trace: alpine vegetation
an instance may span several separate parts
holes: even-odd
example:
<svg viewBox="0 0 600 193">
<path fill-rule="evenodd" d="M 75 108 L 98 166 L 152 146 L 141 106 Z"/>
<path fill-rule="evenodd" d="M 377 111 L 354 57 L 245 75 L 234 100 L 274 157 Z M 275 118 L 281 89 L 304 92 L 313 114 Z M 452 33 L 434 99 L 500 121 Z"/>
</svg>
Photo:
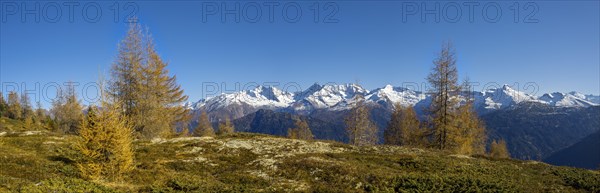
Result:
<svg viewBox="0 0 600 193">
<path fill-rule="evenodd" d="M 565 158 L 597 153 L 596 136 L 600 135 L 600 109 L 596 96 L 577 93 L 554 93 L 536 97 L 506 85 L 476 93 L 467 77 L 460 83 L 456 52 L 451 43 L 444 43 L 432 63 L 426 80 L 430 88 L 424 91 L 389 85 L 369 91 L 358 84 L 324 85 L 315 84 L 303 91 L 289 92 L 274 87 L 258 86 L 254 89 L 220 94 L 191 104 L 176 76 L 170 72 L 168 63 L 159 54 L 156 44 L 149 31 L 136 22 L 131 22 L 123 39 L 119 42 L 115 59 L 110 65 L 108 79 L 99 78 L 99 101 L 84 103 L 79 97 L 72 81 L 59 90 L 48 111 L 38 102 L 35 110 L 27 93 L 12 91 L 0 96 L 0 192 L 600 192 L 600 173 L 594 168 L 598 159 L 586 159 L 585 167 L 579 168 L 554 166 L 534 160 L 546 160 L 550 163 L 581 163 Z"/>
</svg>

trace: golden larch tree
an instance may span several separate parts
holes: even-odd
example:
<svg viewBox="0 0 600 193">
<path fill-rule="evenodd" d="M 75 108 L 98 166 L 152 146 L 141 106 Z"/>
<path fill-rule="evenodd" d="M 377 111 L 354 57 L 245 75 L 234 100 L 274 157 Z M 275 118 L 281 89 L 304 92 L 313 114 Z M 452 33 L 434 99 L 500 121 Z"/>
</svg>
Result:
<svg viewBox="0 0 600 193">
<path fill-rule="evenodd" d="M 218 128 L 218 133 L 219 135 L 223 135 L 230 134 L 235 132 L 235 128 L 233 124 L 231 122 L 229 118 L 230 117 L 225 117 L 225 120 L 219 123 Z"/>
<path fill-rule="evenodd" d="M 362 95 L 357 95 L 354 100 L 356 101 L 356 106 L 351 110 L 345 119 L 346 131 L 347 135 L 349 138 L 349 143 L 355 145 L 361 146 L 368 145 L 372 145 L 378 142 L 377 132 L 377 128 L 370 119 L 370 115 L 369 110 Z"/>
<path fill-rule="evenodd" d="M 167 69 L 168 65 L 157 53 L 153 39 L 148 31 L 142 32 L 140 24 L 131 22 L 127 35 L 122 41 L 119 46 L 119 52 L 116 60 L 113 64 L 111 72 L 112 77 L 110 85 L 112 95 L 118 103 L 122 105 L 124 110 L 123 112 L 133 125 L 138 137 L 144 138 L 165 137 L 174 136 L 177 127 L 189 121 L 188 110 L 182 105 L 188 98 L 176 81 L 176 76 L 171 76 Z"/>
<path fill-rule="evenodd" d="M 8 104 L 7 103 L 2 92 L 0 92 L 0 117 L 7 117 Z"/>
<path fill-rule="evenodd" d="M 34 113 L 29 96 L 25 93 L 23 93 L 20 97 L 20 105 L 22 109 L 21 112 L 22 113 L 21 118 L 24 120 L 30 122 L 28 123 L 33 123 L 33 119 Z M 28 128 L 30 128 L 29 126 Z"/>
<path fill-rule="evenodd" d="M 21 119 L 22 117 L 22 109 L 21 104 L 19 99 L 19 95 L 16 92 L 12 91 L 13 92 L 9 92 L 8 96 L 7 105 L 8 105 L 7 109 L 8 117 L 12 119 Z"/>
<path fill-rule="evenodd" d="M 485 153 L 486 130 L 484 122 L 479 118 L 473 107 L 473 99 L 470 85 L 469 83 L 467 78 L 462 86 L 464 95 L 465 103 L 457 109 L 457 116 L 454 122 L 456 125 L 457 130 L 449 137 L 449 144 L 453 150 L 457 153 L 466 155 L 481 154 Z"/>
<path fill-rule="evenodd" d="M 124 174 L 132 170 L 134 166 L 133 154 L 132 135 L 133 129 L 127 122 L 126 118 L 121 114 L 121 110 L 119 106 L 104 103 L 100 111 L 97 107 L 89 107 L 87 114 L 82 122 L 80 131 L 78 133 L 79 137 L 74 146 L 74 148 L 78 154 L 76 161 L 76 165 L 82 177 L 89 179 L 97 179 L 113 181 L 121 179 Z"/>
<path fill-rule="evenodd" d="M 143 36 L 140 24 L 136 22 L 130 22 L 126 37 L 118 44 L 118 53 L 115 61 L 113 62 L 111 70 L 111 79 L 109 83 L 109 92 L 116 103 L 122 105 L 123 114 L 128 117 L 133 116 L 136 111 L 136 105 L 140 98 L 140 90 L 142 75 L 141 71 L 144 59 Z"/>
<path fill-rule="evenodd" d="M 450 43 L 447 43 L 443 45 L 438 57 L 433 62 L 434 65 L 427 79 L 431 87 L 430 94 L 431 92 L 432 100 L 430 107 L 430 114 L 429 121 L 431 126 L 432 146 L 439 149 L 449 149 L 449 139 L 452 134 L 456 133 L 457 128 L 453 123 L 456 118 L 456 110 L 459 101 L 457 95 L 459 91 L 459 87 L 457 83 L 458 79 L 454 49 Z"/>
<path fill-rule="evenodd" d="M 214 128 L 213 128 L 211 123 L 209 120 L 207 113 L 204 111 L 202 111 L 201 114 L 198 119 L 198 124 L 194 130 L 194 135 L 197 136 L 215 136 Z"/>
<path fill-rule="evenodd" d="M 307 122 L 299 118 L 295 118 L 294 121 L 295 127 L 293 128 L 289 128 L 288 131 L 288 137 L 294 139 L 310 140 L 314 139 L 314 137 L 311 131 Z"/>
<path fill-rule="evenodd" d="M 510 154 L 507 148 L 507 146 L 505 140 L 501 140 L 493 140 L 490 146 L 490 151 L 489 153 L 492 158 L 501 159 L 510 158 Z"/>
<path fill-rule="evenodd" d="M 422 144 L 423 136 L 421 128 L 420 129 L 421 124 L 414 109 L 412 106 L 404 107 L 399 104 L 395 104 L 389 123 L 384 132 L 384 143 L 391 145 L 397 145 L 418 146 Z"/>
<path fill-rule="evenodd" d="M 57 132 L 65 134 L 75 134 L 77 133 L 83 118 L 83 108 L 78 99 L 75 90 L 73 82 L 68 82 L 64 90 L 61 89 L 57 91 L 57 97 L 53 102 L 51 112 L 57 125 Z"/>
</svg>

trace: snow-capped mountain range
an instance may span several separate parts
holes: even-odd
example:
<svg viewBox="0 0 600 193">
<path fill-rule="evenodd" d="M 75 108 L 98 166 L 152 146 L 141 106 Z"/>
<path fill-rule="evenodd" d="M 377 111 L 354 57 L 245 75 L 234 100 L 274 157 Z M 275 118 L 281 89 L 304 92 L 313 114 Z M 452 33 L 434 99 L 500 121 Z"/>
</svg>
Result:
<svg viewBox="0 0 600 193">
<path fill-rule="evenodd" d="M 254 89 L 222 94 L 208 99 L 203 99 L 197 102 L 185 104 L 191 109 L 212 112 L 222 109 L 231 108 L 235 106 L 249 108 L 235 117 L 243 116 L 244 112 L 249 112 L 255 109 L 270 109 L 303 112 L 309 112 L 313 110 L 322 109 L 336 111 L 352 108 L 356 102 L 356 95 L 362 95 L 368 104 L 380 105 L 386 108 L 392 108 L 394 104 L 399 103 L 404 106 L 427 107 L 431 101 L 431 97 L 424 93 L 406 88 L 389 85 L 370 91 L 356 84 L 328 85 L 315 84 L 302 92 L 287 92 L 274 87 L 259 86 Z M 530 95 L 505 85 L 498 88 L 472 93 L 475 108 L 480 112 L 486 112 L 499 109 L 503 109 L 522 102 L 534 102 L 563 107 L 586 107 L 599 105 L 600 96 L 586 95 L 577 92 L 561 93 L 557 92 L 545 94 L 539 97 Z"/>
</svg>

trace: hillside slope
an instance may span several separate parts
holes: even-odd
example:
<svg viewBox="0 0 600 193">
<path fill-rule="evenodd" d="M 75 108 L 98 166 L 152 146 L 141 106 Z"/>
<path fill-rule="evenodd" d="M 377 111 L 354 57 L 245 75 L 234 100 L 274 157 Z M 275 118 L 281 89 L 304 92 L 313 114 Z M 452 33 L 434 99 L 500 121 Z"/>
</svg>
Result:
<svg viewBox="0 0 600 193">
<path fill-rule="evenodd" d="M 556 165 L 560 165 L 593 169 L 600 169 L 600 131 L 590 135 L 579 142 L 569 147 L 555 153 L 548 157 L 543 161 Z"/>
<path fill-rule="evenodd" d="M 590 134 L 600 130 L 600 107 L 574 108 L 555 107 L 543 104 L 526 102 L 506 109 L 496 111 L 482 116 L 488 130 L 489 139 L 497 139 L 501 138 L 507 140 L 509 149 L 513 158 L 541 160 L 560 150 L 571 146 Z M 323 139 L 347 142 L 344 119 L 349 111 L 337 111 L 317 110 L 307 115 L 299 115 L 291 113 L 262 109 L 234 121 L 238 131 L 285 136 L 288 128 L 293 127 L 293 118 L 300 118 L 307 121 L 313 133 L 317 139 Z M 371 110 L 371 118 L 378 127 L 380 140 L 383 138 L 382 134 L 391 114 L 386 109 L 373 106 Z"/>
<path fill-rule="evenodd" d="M 54 136 L 49 132 L 13 131 L 0 131 L 0 191 L 47 192 L 218 192 L 356 192 L 374 191 L 381 192 L 393 192 L 401 190 L 444 192 L 489 191 L 510 192 L 539 192 L 549 191 L 572 192 L 600 192 L 600 175 L 598 171 L 553 166 L 534 161 L 494 160 L 483 157 L 470 157 L 429 150 L 390 146 L 378 146 L 358 147 L 335 142 L 294 140 L 265 135 L 242 133 L 217 138 L 197 137 L 135 141 L 136 168 L 120 182 L 85 181 L 79 178 L 73 163 L 65 155 L 73 152 L 68 149 L 75 136 Z"/>
<path fill-rule="evenodd" d="M 274 111 L 261 109 L 254 113 L 249 114 L 241 118 L 234 120 L 234 124 L 237 131 L 267 134 L 281 136 L 287 136 L 288 128 L 295 128 L 294 119 L 297 118 L 306 121 L 309 125 L 313 134 L 316 139 L 322 139 L 340 141 L 347 141 L 347 137 L 345 134 L 344 126 L 339 123 L 332 123 L 320 120 L 312 117 L 299 115 L 283 112 L 276 112 Z"/>
<path fill-rule="evenodd" d="M 583 108 L 566 108 L 556 107 L 535 103 L 522 103 L 520 105 L 488 114 L 482 116 L 488 130 L 488 135 L 490 139 L 496 139 L 501 138 L 506 140 L 510 151 L 513 158 L 524 159 L 542 160 L 555 152 L 570 146 L 578 142 L 587 136 L 600 130 L 600 107 L 598 106 Z"/>
</svg>

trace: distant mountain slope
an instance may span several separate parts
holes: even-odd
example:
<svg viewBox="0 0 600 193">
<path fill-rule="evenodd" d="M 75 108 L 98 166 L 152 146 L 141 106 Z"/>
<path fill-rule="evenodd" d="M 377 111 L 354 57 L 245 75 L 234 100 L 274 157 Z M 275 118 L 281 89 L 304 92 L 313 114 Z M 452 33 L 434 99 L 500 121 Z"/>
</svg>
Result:
<svg viewBox="0 0 600 193">
<path fill-rule="evenodd" d="M 294 127 L 294 118 L 298 118 L 307 121 L 312 132 L 316 139 L 334 140 L 347 143 L 348 139 L 345 129 L 344 117 L 348 114 L 348 110 L 340 111 L 317 110 L 308 115 L 299 115 L 286 112 L 281 112 L 270 110 L 262 109 L 233 121 L 237 131 L 259 133 L 282 136 L 287 136 L 287 129 Z M 390 116 L 389 112 L 382 108 L 371 108 L 371 119 L 379 129 L 379 133 L 378 134 L 381 141 L 383 138 L 383 129 L 386 125 Z"/>
<path fill-rule="evenodd" d="M 545 162 L 556 165 L 576 167 L 591 169 L 600 169 L 600 131 L 597 132 L 586 137 L 579 142 L 569 147 L 559 151 L 553 154 L 544 160 Z"/>
<path fill-rule="evenodd" d="M 520 103 L 522 104 L 506 109 L 493 112 L 482 116 L 488 129 L 488 134 L 491 139 L 496 139 L 501 138 L 507 140 L 508 147 L 511 153 L 513 158 L 539 160 L 547 157 L 556 151 L 572 145 L 589 135 L 600 130 L 600 107 L 597 106 L 585 108 L 570 108 L 556 107 L 538 103 Z"/>
<path fill-rule="evenodd" d="M 343 126 L 336 122 L 330 122 L 324 121 L 307 116 L 297 115 L 284 112 L 278 112 L 262 109 L 233 121 L 235 127 L 237 131 L 247 132 L 268 134 L 282 136 L 286 136 L 288 128 L 294 128 L 294 118 L 298 118 L 307 121 L 312 132 L 316 139 L 325 139 L 339 141 L 347 141 L 347 139 Z"/>
</svg>

